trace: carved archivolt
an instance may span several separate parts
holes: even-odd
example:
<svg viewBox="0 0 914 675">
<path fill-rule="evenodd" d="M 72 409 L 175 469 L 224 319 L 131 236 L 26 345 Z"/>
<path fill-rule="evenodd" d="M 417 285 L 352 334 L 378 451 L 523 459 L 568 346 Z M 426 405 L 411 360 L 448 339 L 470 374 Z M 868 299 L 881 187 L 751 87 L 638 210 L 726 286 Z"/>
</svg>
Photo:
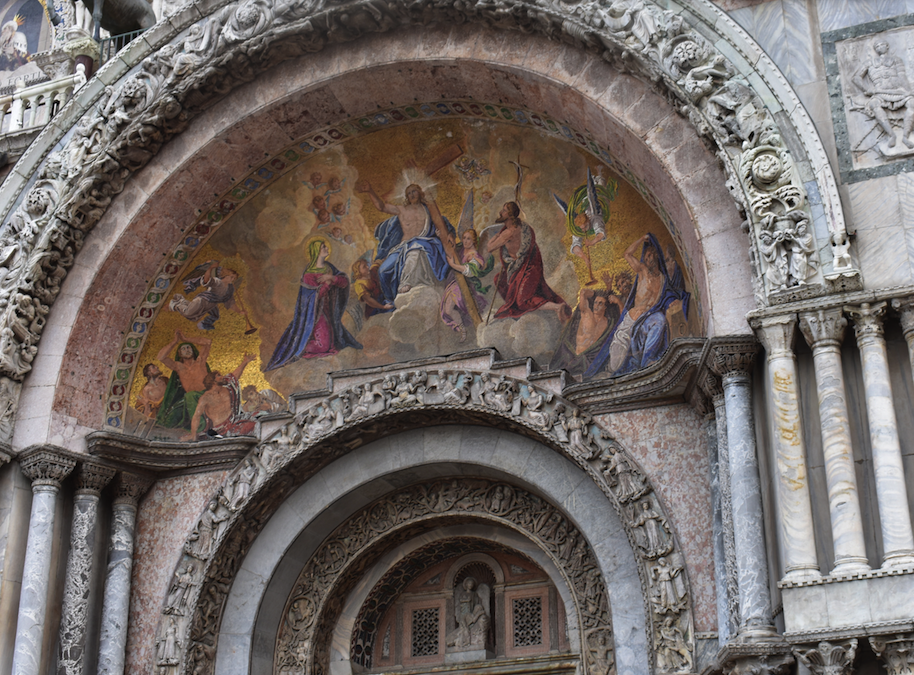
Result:
<svg viewBox="0 0 914 675">
<path fill-rule="evenodd" d="M 600 661 L 594 658 L 599 645 L 613 646 L 609 599 L 596 558 L 578 529 L 548 502 L 517 487 L 480 479 L 455 478 L 443 480 L 428 486 L 416 485 L 390 494 L 356 514 L 324 541 L 301 571 L 283 613 L 284 619 L 278 635 L 274 671 L 278 675 L 288 672 L 326 675 L 329 661 L 329 639 L 341 608 L 339 599 L 347 589 L 344 580 L 354 567 L 359 574 L 365 565 L 361 560 L 366 552 L 402 530 L 437 526 L 455 518 L 475 517 L 503 524 L 523 533 L 545 550 L 565 576 L 565 581 L 574 598 L 582 631 L 581 643 L 585 655 L 583 673 L 602 675 L 601 663 L 612 663 L 612 657 Z"/>
<path fill-rule="evenodd" d="M 800 221 L 814 221 L 806 197 L 807 185 L 815 186 L 829 213 L 822 216 L 832 230 L 832 246 L 845 246 L 846 236 L 833 177 L 811 124 L 795 100 L 783 104 L 801 127 L 782 130 L 760 94 L 741 82 L 753 81 L 684 19 L 691 13 L 677 13 L 645 0 L 622 0 L 609 6 L 597 0 L 570 3 L 559 0 L 385 0 L 240 0 L 199 10 L 211 12 L 138 63 L 138 67 L 92 101 L 89 89 L 68 105 L 61 118 L 81 105 L 92 104 L 63 142 L 65 131 L 48 128 L 41 144 L 59 132 L 60 144 L 45 158 L 21 203 L 0 229 L 0 374 L 20 382 L 31 367 L 47 314 L 84 239 L 131 176 L 195 116 L 236 87 L 283 61 L 323 49 L 326 45 L 413 24 L 466 22 L 539 33 L 597 53 L 615 66 L 652 82 L 717 147 L 737 202 L 752 225 L 750 246 L 759 267 L 758 296 L 762 304 L 827 292 L 814 253 L 825 243 L 814 241 L 814 227 L 799 228 Z M 738 54 L 746 37 L 720 12 L 706 2 L 701 7 L 737 39 L 721 36 L 721 44 Z M 759 255 L 761 232 L 771 232 L 770 219 L 790 251 Z M 783 139 L 785 132 L 800 139 L 811 157 L 792 158 Z M 846 255 L 834 257 L 832 276 L 857 277 Z M 7 194 L 26 188 L 27 181 L 12 173 Z M 776 88 L 789 94 L 789 87 L 770 65 Z M 784 257 L 788 258 L 787 283 L 780 283 Z"/>
<path fill-rule="evenodd" d="M 456 422 L 505 427 L 534 438 L 559 452 L 589 475 L 619 514 L 638 561 L 649 634 L 658 672 L 688 672 L 693 662 L 692 609 L 683 559 L 661 503 L 640 468 L 593 419 L 570 403 L 523 381 L 489 373 L 438 370 L 391 373 L 332 395 L 297 413 L 293 420 L 255 448 L 226 479 L 208 503 L 186 543 L 166 599 L 157 634 L 157 664 L 162 675 L 211 673 L 225 597 L 248 548 L 271 514 L 294 489 L 322 467 L 373 438 L 403 430 Z M 579 532 L 565 524 L 563 539 L 558 536 L 562 514 L 544 502 L 533 507 L 531 495 L 485 489 L 479 482 L 438 485 L 422 495 L 404 492 L 409 498 L 399 506 L 386 501 L 364 515 L 359 536 L 344 545 L 331 538 L 315 559 L 339 574 L 364 547 L 371 532 L 384 533 L 399 525 L 406 512 L 411 520 L 435 517 L 442 513 L 459 513 L 466 504 L 534 537 L 556 559 L 585 605 L 596 602 L 589 614 L 581 608 L 584 631 L 604 625 L 587 622 L 599 615 L 600 596 L 593 596 L 600 572 Z M 289 644 L 305 645 L 295 657 L 314 665 L 313 643 L 303 641 L 294 632 Z M 546 512 L 548 519 L 536 525 L 524 519 Z M 327 596 L 323 589 L 315 601 L 315 613 Z M 320 578 L 316 568 L 307 583 L 316 584 Z"/>
</svg>

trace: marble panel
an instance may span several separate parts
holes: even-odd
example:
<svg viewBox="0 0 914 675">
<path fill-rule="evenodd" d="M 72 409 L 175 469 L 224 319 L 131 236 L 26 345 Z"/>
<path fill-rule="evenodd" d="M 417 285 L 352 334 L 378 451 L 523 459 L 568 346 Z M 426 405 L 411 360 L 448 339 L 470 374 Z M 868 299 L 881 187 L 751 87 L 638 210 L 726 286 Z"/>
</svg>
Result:
<svg viewBox="0 0 914 675">
<path fill-rule="evenodd" d="M 882 288 L 907 284 L 910 279 L 910 261 L 907 241 L 910 235 L 899 227 L 878 229 L 858 229 L 856 239 L 857 251 L 864 283 L 867 288 Z"/>
<path fill-rule="evenodd" d="M 168 588 L 184 542 L 194 526 L 207 501 L 224 479 L 227 472 L 217 472 L 178 477 L 159 481 L 141 502 L 137 519 L 129 625 L 127 643 L 126 672 L 152 672 L 154 657 L 154 632 Z"/>
<path fill-rule="evenodd" d="M 902 212 L 898 190 L 898 176 L 886 176 L 847 185 L 850 205 L 854 220 L 858 223 L 858 234 L 861 229 L 893 229 L 898 227 L 901 223 Z"/>
<path fill-rule="evenodd" d="M 905 13 L 905 7 L 896 0 L 860 0 L 853 2 L 846 2 L 842 0 L 819 0 L 817 7 L 820 29 L 824 31 L 829 31 L 896 16 Z"/>
</svg>

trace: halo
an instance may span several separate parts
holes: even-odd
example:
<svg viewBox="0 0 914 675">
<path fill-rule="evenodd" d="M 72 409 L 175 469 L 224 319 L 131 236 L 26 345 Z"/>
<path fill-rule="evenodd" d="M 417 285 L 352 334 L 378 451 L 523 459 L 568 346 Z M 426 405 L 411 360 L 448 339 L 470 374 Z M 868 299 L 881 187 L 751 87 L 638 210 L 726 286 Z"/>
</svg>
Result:
<svg viewBox="0 0 914 675">
<path fill-rule="evenodd" d="M 416 184 L 422 189 L 427 201 L 433 201 L 436 197 L 436 191 L 437 183 L 435 182 L 421 170 L 415 167 L 409 167 L 404 169 L 394 188 L 392 199 L 402 199 L 407 187 L 410 185 Z"/>
</svg>

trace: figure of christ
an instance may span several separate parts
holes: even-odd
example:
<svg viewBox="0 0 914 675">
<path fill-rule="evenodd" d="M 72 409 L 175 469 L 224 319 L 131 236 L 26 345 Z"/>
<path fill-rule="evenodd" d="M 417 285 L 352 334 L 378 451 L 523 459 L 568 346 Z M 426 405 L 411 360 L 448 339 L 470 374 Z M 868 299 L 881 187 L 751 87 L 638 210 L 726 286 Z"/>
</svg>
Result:
<svg viewBox="0 0 914 675">
<path fill-rule="evenodd" d="M 156 416 L 157 423 L 163 427 L 189 429 L 199 399 L 205 390 L 204 379 L 210 369 L 206 362 L 210 352 L 212 341 L 207 338 L 186 337 L 177 329 L 174 338 L 157 353 L 157 360 L 173 371 L 168 381 L 162 403 Z M 171 358 L 167 355 L 177 346 L 175 357 Z"/>
<path fill-rule="evenodd" d="M 204 392 L 198 400 L 190 425 L 191 431 L 181 440 L 188 441 L 195 440 L 202 429 L 215 436 L 233 436 L 250 434 L 254 429 L 256 422 L 241 411 L 241 394 L 239 379 L 247 365 L 255 358 L 253 354 L 245 354 L 236 369 L 225 376 L 216 371 L 208 372 L 204 378 Z"/>
<path fill-rule="evenodd" d="M 503 267 L 496 277 L 496 287 L 505 302 L 495 314 L 495 318 L 518 318 L 532 311 L 540 309 L 555 310 L 562 321 L 569 319 L 572 312 L 565 301 L 548 286 L 545 279 L 541 254 L 536 242 L 533 228 L 520 218 L 520 209 L 516 202 L 506 202 L 496 222 L 505 225 L 487 244 L 487 254 L 498 250 Z"/>
<path fill-rule="evenodd" d="M 148 380 L 141 390 L 137 398 L 135 406 L 139 412 L 149 418 L 155 418 L 158 411 L 164 399 L 167 386 L 167 381 L 158 367 L 154 363 L 150 363 L 143 367 L 143 374 Z"/>
<path fill-rule="evenodd" d="M 659 243 L 651 234 L 646 234 L 632 243 L 624 253 L 625 258 L 636 274 L 634 286 L 623 309 L 621 318 L 609 337 L 605 341 L 585 374 L 585 379 L 593 376 L 605 369 L 615 376 L 635 371 L 656 361 L 665 351 L 669 342 L 669 328 L 665 312 L 674 301 L 681 300 L 684 314 L 687 312 L 689 294 L 671 282 Z M 639 245 L 642 249 L 641 259 L 635 257 Z"/>
<path fill-rule="evenodd" d="M 490 287 L 483 287 L 480 278 L 491 272 L 492 259 L 490 255 L 488 266 L 477 249 L 478 235 L 474 229 L 468 229 L 461 235 L 462 249 L 459 255 L 459 261 L 450 254 L 446 255 L 448 263 L 457 274 L 461 274 L 467 278 L 476 309 L 481 310 L 487 305 L 485 295 Z M 470 314 L 467 304 L 456 278 L 447 285 L 441 304 L 441 317 L 445 324 L 458 333 L 460 343 L 466 341 L 467 333 L 463 317 Z"/>
<path fill-rule="evenodd" d="M 442 240 L 454 234 L 454 229 L 447 220 L 442 217 L 434 201 L 427 203 L 421 187 L 414 184 L 405 188 L 406 203 L 400 206 L 383 202 L 367 180 L 359 183 L 358 191 L 368 195 L 376 209 L 392 216 L 378 225 L 374 234 L 379 243 L 375 263 L 381 289 L 381 304 L 393 304 L 397 295 L 406 292 L 417 286 L 433 286 L 445 279 L 450 269 Z"/>
</svg>

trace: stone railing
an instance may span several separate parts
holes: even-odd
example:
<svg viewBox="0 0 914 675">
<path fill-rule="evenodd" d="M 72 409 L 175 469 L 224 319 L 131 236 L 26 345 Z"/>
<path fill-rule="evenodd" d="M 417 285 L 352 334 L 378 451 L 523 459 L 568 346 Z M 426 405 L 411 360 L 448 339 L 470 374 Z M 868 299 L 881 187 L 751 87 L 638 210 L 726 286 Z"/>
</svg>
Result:
<svg viewBox="0 0 914 675">
<path fill-rule="evenodd" d="M 23 86 L 21 82 L 17 82 L 16 88 L 11 95 L 0 96 L 0 136 L 15 132 L 43 127 L 86 81 L 85 65 L 77 64 L 75 73 L 31 86 Z"/>
</svg>

